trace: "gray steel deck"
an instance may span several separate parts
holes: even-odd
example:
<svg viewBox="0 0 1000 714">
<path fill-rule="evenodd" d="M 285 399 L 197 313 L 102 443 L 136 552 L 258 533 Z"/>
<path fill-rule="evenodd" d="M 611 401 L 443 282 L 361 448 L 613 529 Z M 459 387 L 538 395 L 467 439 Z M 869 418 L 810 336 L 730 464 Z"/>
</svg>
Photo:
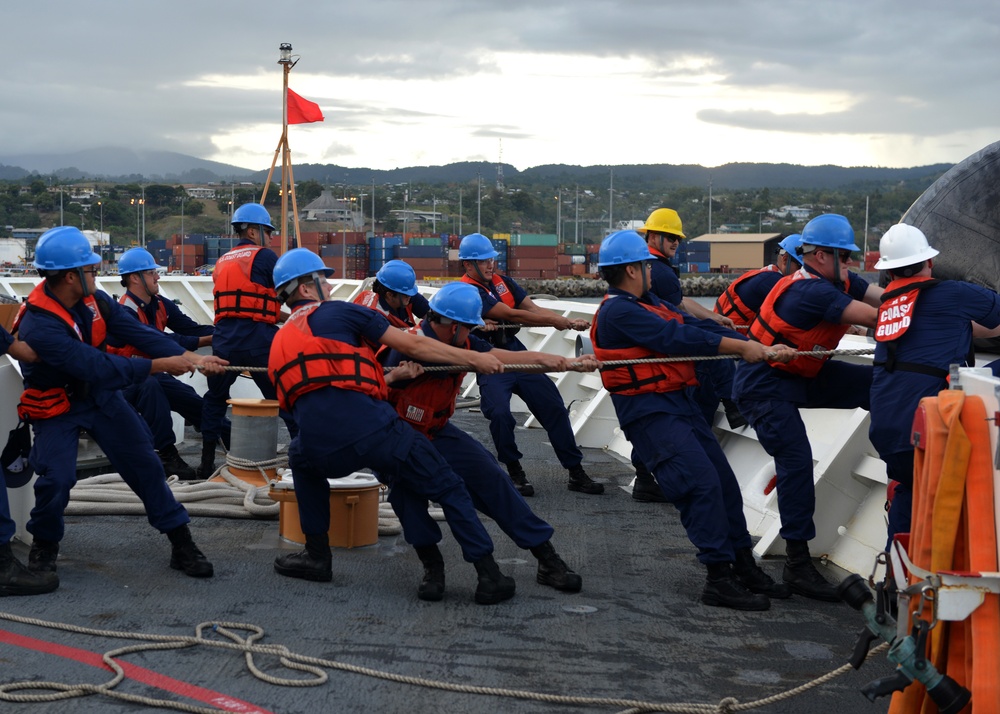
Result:
<svg viewBox="0 0 1000 714">
<path fill-rule="evenodd" d="M 699 600 L 704 574 L 671 506 L 637 503 L 621 488 L 631 480 L 631 468 L 606 453 L 587 449 L 584 466 L 609 489 L 603 497 L 570 493 L 542 430 L 520 432 L 525 468 L 537 491 L 529 504 L 556 527 L 555 548 L 584 579 L 584 592 L 568 596 L 535 583 L 533 560 L 487 521 L 502 569 L 516 578 L 519 593 L 511 601 L 490 607 L 474 604 L 475 574 L 446 530 L 447 593 L 443 603 L 421 603 L 414 594 L 422 568 L 401 536 L 383 537 L 376 546 L 350 550 L 334 549 L 334 583 L 313 583 L 277 576 L 270 565 L 277 552 L 295 547 L 278 540 L 277 523 L 197 518 L 191 528 L 199 545 L 215 564 L 215 578 L 196 581 L 168 568 L 169 544 L 141 518 L 120 516 L 71 517 L 60 556 L 61 589 L 47 596 L 0 599 L 0 610 L 11 614 L 101 629 L 184 636 L 203 620 L 253 623 L 266 630 L 265 644 L 283 644 L 296 653 L 407 675 L 464 684 L 529 690 L 552 694 L 652 701 L 717 703 L 725 696 L 747 701 L 780 693 L 841 666 L 849 656 L 863 620 L 845 604 L 832 605 L 799 598 L 775 602 L 767 613 L 740 613 L 701 605 Z M 296 688 L 273 686 L 250 675 L 240 654 L 203 647 L 132 654 L 122 659 L 174 679 L 252 705 L 228 710 L 282 712 L 543 712 L 620 711 L 625 707 L 552 704 L 435 690 L 334 671 L 323 686 Z M 0 620 L 0 683 L 26 680 L 101 683 L 112 675 L 78 659 L 129 644 L 123 640 L 63 632 Z M 801 696 L 756 710 L 766 712 L 888 711 L 888 700 L 869 705 L 857 688 L 892 671 L 882 655 L 863 667 Z M 71 701 L 39 704 L 3 704 L 4 712 L 146 712 L 146 706 L 92 696 Z M 125 681 L 118 691 L 203 704 L 136 681 Z M 485 420 L 477 413 L 459 412 L 458 423 L 489 444 Z M 282 668 L 274 657 L 259 656 L 256 664 L 275 676 L 308 677 Z M 51 653 L 32 640 L 13 645 L 5 632 L 74 649 Z M 196 462 L 201 445 L 190 439 L 181 452 Z M 764 564 L 777 575 L 779 563 Z"/>
</svg>

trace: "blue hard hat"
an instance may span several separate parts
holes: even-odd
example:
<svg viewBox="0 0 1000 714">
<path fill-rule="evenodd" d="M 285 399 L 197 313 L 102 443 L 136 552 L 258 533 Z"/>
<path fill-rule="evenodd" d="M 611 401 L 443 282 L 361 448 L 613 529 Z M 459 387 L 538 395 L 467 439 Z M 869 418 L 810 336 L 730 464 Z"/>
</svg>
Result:
<svg viewBox="0 0 1000 714">
<path fill-rule="evenodd" d="M 417 294 L 416 277 L 414 270 L 411 266 L 402 260 L 395 259 L 387 262 L 376 272 L 376 279 L 388 290 L 408 296 L 413 296 Z"/>
<path fill-rule="evenodd" d="M 265 207 L 258 203 L 246 203 L 237 208 L 233 215 L 232 224 L 235 227 L 241 224 L 260 225 L 267 227 L 274 230 L 269 213 Z"/>
<path fill-rule="evenodd" d="M 98 264 L 101 262 L 101 257 L 93 252 L 89 241 L 78 228 L 70 226 L 61 226 L 48 231 L 41 236 L 36 246 L 33 264 L 37 269 L 50 271 L 69 269 Z"/>
<path fill-rule="evenodd" d="M 780 241 L 778 245 L 783 250 L 801 266 L 803 263 L 801 256 L 796 250 L 802 245 L 802 238 L 801 234 L 791 234 Z"/>
<path fill-rule="evenodd" d="M 497 257 L 499 254 L 495 249 L 490 239 L 479 233 L 473 233 L 464 237 L 460 243 L 458 256 L 460 260 L 486 260 Z"/>
<path fill-rule="evenodd" d="M 603 267 L 617 265 L 624 265 L 637 262 L 652 260 L 653 256 L 649 252 L 646 240 L 635 231 L 630 230 L 616 232 L 609 235 L 602 241 L 599 252 L 599 259 L 598 266 Z"/>
<path fill-rule="evenodd" d="M 278 259 L 273 270 L 273 281 L 277 291 L 282 292 L 282 288 L 298 278 L 319 272 L 328 277 L 334 273 L 333 269 L 325 266 L 321 258 L 315 253 L 305 248 L 297 248 L 288 251 Z"/>
<path fill-rule="evenodd" d="M 118 262 L 118 274 L 122 275 L 149 270 L 153 270 L 162 267 L 156 263 L 152 255 L 145 248 L 135 247 L 124 252 Z"/>
<path fill-rule="evenodd" d="M 444 286 L 435 293 L 429 300 L 429 308 L 439 315 L 465 325 L 477 325 L 481 326 L 485 324 L 481 316 L 483 305 L 478 289 L 471 284 L 460 282 L 454 282 Z"/>
<path fill-rule="evenodd" d="M 802 244 L 854 251 L 861 250 L 854 242 L 855 238 L 854 231 L 846 217 L 838 214 L 822 214 L 810 220 L 802 230 Z"/>
</svg>

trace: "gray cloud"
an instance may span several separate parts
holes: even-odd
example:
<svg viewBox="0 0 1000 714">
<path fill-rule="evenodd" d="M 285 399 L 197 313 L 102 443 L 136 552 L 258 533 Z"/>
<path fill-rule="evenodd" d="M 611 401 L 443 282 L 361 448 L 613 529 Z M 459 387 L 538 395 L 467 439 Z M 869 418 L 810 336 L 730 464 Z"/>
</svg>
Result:
<svg viewBox="0 0 1000 714">
<path fill-rule="evenodd" d="M 376 106 L 336 95 L 338 78 L 443 80 L 471 76 L 487 81 L 499 72 L 493 53 L 520 51 L 556 55 L 648 59 L 650 91 L 669 96 L 671 86 L 704 71 L 717 77 L 717 92 L 757 93 L 755 104 L 736 111 L 707 100 L 697 117 L 705 123 L 749 129 L 807 133 L 943 135 L 998 127 L 1000 104 L 1000 5 L 962 0 L 946 3 L 843 0 L 839 3 L 671 0 L 555 0 L 545 3 L 510 0 L 501 4 L 482 0 L 370 0 L 365 3 L 235 0 L 123 3 L 95 0 L 84 4 L 6 3 L 4 9 L 6 70 L 0 77 L 0 154 L 117 145 L 207 155 L 216 150 L 211 139 L 222 132 L 275 121 L 275 103 L 280 92 L 277 44 L 289 40 L 303 57 L 292 77 L 304 72 L 329 78 L 331 99 L 319 99 L 329 122 L 345 133 L 362 131 L 374 121 L 391 125 L 434 121 L 454 115 L 413 111 L 386 97 Z M 841 93 L 855 100 L 852 106 L 833 113 L 780 115 L 768 101 L 777 92 Z M 259 74 L 273 78 L 273 92 L 184 85 L 206 75 Z M 526 118 L 524 126 L 472 126 L 472 136 L 529 139 L 534 135 Z M 596 111 L 628 97 L 584 97 Z M 349 146 L 337 143 L 326 154 L 348 155 Z M 690 57 L 705 63 L 692 71 Z"/>
</svg>

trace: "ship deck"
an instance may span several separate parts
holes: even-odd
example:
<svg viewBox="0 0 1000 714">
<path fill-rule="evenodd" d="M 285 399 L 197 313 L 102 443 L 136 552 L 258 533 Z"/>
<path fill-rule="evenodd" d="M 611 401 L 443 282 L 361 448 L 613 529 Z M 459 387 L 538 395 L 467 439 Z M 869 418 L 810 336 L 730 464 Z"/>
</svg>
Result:
<svg viewBox="0 0 1000 714">
<path fill-rule="evenodd" d="M 191 525 L 197 542 L 215 564 L 215 578 L 196 581 L 168 568 L 169 544 L 139 516 L 69 516 L 59 561 L 60 588 L 50 595 L 0 599 L 4 617 L 32 618 L 79 627 L 146 635 L 191 636 L 201 622 L 239 622 L 259 626 L 265 634 L 258 644 L 283 645 L 298 655 L 452 684 L 521 690 L 559 696 L 666 703 L 715 704 L 727 696 L 745 702 L 776 695 L 841 667 L 850 656 L 863 619 L 846 605 L 815 602 L 799 597 L 774 602 L 767 613 L 743 613 L 701 605 L 699 597 L 705 575 L 671 505 L 633 502 L 627 489 L 633 471 L 618 456 L 600 449 L 585 449 L 585 467 L 608 488 L 602 497 L 571 493 L 541 429 L 519 429 L 523 463 L 537 491 L 529 504 L 555 527 L 554 546 L 585 581 L 581 594 L 563 594 L 535 583 L 533 557 L 518 548 L 487 520 L 501 568 L 517 580 L 516 598 L 493 607 L 474 604 L 475 574 L 446 529 L 442 546 L 448 571 L 445 601 L 429 604 L 415 598 L 422 567 L 401 536 L 384 536 L 372 547 L 333 550 L 334 582 L 316 583 L 280 577 L 271 568 L 275 555 L 297 547 L 278 538 L 278 522 L 196 518 Z M 220 711 L 303 713 L 321 711 L 597 712 L 630 710 L 624 703 L 556 703 L 449 691 L 330 669 L 328 681 L 316 687 L 274 686 L 251 675 L 240 652 L 202 646 L 125 654 L 129 677 L 115 688 L 117 692 L 176 701 Z M 1 680 L 101 684 L 113 677 L 100 663 L 100 653 L 135 643 L 125 639 L 59 630 L 7 619 L 0 623 Z M 857 672 L 851 671 L 800 696 L 755 709 L 762 712 L 888 711 L 887 699 L 870 705 L 857 690 L 892 670 L 882 655 Z M 147 705 L 94 694 L 69 701 L 3 705 L 7 712 L 128 712 L 149 710 Z M 457 413 L 456 422 L 489 446 L 487 423 L 476 410 Z M 274 654 L 255 657 L 258 668 L 273 676 L 308 679 L 313 676 L 283 668 Z M 189 437 L 181 452 L 196 463 L 201 444 Z M 780 562 L 768 560 L 763 567 L 780 576 Z M 14 544 L 19 556 L 26 558 L 26 546 Z"/>
</svg>

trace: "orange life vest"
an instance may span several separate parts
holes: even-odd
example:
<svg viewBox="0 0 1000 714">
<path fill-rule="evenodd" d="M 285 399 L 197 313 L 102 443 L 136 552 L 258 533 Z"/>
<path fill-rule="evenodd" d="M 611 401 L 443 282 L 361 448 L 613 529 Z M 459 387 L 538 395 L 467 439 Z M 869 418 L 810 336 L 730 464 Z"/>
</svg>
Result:
<svg viewBox="0 0 1000 714">
<path fill-rule="evenodd" d="M 325 387 L 332 387 L 360 392 L 378 399 L 386 399 L 387 391 L 382 367 L 376 360 L 374 352 L 365 342 L 362 346 L 355 346 L 335 340 L 314 336 L 308 322 L 309 315 L 323 303 L 313 303 L 296 309 L 273 340 L 268 361 L 268 372 L 276 388 L 280 408 L 290 411 L 296 399 L 303 394 Z"/>
<path fill-rule="evenodd" d="M 740 284 L 753 277 L 765 272 L 778 272 L 778 267 L 772 264 L 760 269 L 749 271 L 740 276 L 726 287 L 723 293 L 717 300 L 714 307 L 715 313 L 728 317 L 737 325 L 749 326 L 753 321 L 757 313 L 747 305 L 740 297 L 736 289 Z"/>
<path fill-rule="evenodd" d="M 904 334 L 910 326 L 915 305 L 921 291 L 938 283 L 936 279 L 925 277 L 894 278 L 886 287 L 881 299 L 881 304 L 878 310 L 878 317 L 874 336 L 876 341 L 885 342 L 896 340 Z"/>
<path fill-rule="evenodd" d="M 354 299 L 354 303 L 374 310 L 385 316 L 393 327 L 404 329 L 408 329 L 416 324 L 412 309 L 409 303 L 404 306 L 407 314 L 407 319 L 405 322 L 395 315 L 381 306 L 379 295 L 373 291 L 364 291 Z"/>
<path fill-rule="evenodd" d="M 119 299 L 119 303 L 134 312 L 142 324 L 151 325 L 146 313 L 133 297 L 127 293 Z M 131 345 L 120 347 L 108 346 L 108 352 L 126 357 L 140 357 L 149 358 L 148 354 Z M 152 326 L 160 332 L 165 330 L 168 318 L 166 307 L 162 300 L 157 299 L 155 322 Z"/>
<path fill-rule="evenodd" d="M 69 411 L 70 404 L 66 387 L 57 387 L 43 390 L 29 387 L 23 391 L 17 410 L 20 418 L 37 420 L 54 417 Z M 83 341 L 83 334 L 70 312 L 57 300 L 46 293 L 44 280 L 32 290 L 27 299 L 21 306 L 15 319 L 12 332 L 16 332 L 25 313 L 31 311 L 53 315 L 64 323 L 69 333 L 77 339 Z M 90 345 L 102 351 L 106 350 L 107 325 L 101 305 L 94 295 L 90 295 L 81 299 L 89 309 L 92 315 Z"/>
<path fill-rule="evenodd" d="M 482 291 L 490 293 L 494 297 L 499 298 L 504 304 L 512 309 L 516 309 L 516 304 L 512 293 L 503 278 L 494 272 L 489 288 L 466 274 L 461 277 L 461 281 L 473 285 Z M 481 336 L 495 346 L 503 346 L 519 332 L 519 327 L 499 329 L 495 331 L 485 333 Z"/>
<path fill-rule="evenodd" d="M 447 424 L 455 410 L 455 401 L 466 373 L 462 372 L 446 372 L 421 375 L 402 388 L 389 387 L 388 399 L 402 419 L 432 439 L 433 434 Z M 418 325 L 408 330 L 411 334 L 424 334 Z M 461 348 L 468 349 L 471 342 L 467 339 Z"/>
<path fill-rule="evenodd" d="M 239 318 L 272 324 L 276 324 L 281 311 L 281 304 L 273 289 L 253 282 L 251 276 L 253 261 L 258 251 L 262 250 L 262 246 L 246 245 L 234 248 L 219 258 L 213 271 L 215 323 L 224 318 Z"/>
<path fill-rule="evenodd" d="M 792 325 L 781 318 L 775 311 L 775 305 L 779 298 L 798 280 L 821 279 L 803 267 L 790 275 L 783 277 L 769 293 L 749 331 L 752 337 L 766 346 L 781 344 L 789 345 L 799 351 L 830 350 L 835 349 L 848 329 L 850 325 L 821 321 L 811 329 L 805 330 Z M 783 370 L 799 376 L 812 377 L 816 376 L 829 356 L 812 356 L 800 355 L 788 363 L 769 363 L 771 367 Z"/>
<path fill-rule="evenodd" d="M 675 391 L 698 385 L 693 362 L 657 363 L 650 362 L 601 370 L 601 379 L 606 390 L 612 394 L 631 395 Z M 598 330 L 598 318 L 602 307 L 609 298 L 607 294 L 593 317 L 590 334 L 595 356 L 602 361 L 643 359 L 657 357 L 669 357 L 641 346 L 615 349 L 606 349 L 599 346 L 597 338 Z M 638 302 L 640 306 L 668 321 L 685 322 L 682 315 L 669 309 L 665 304 L 655 305 Z"/>
</svg>

